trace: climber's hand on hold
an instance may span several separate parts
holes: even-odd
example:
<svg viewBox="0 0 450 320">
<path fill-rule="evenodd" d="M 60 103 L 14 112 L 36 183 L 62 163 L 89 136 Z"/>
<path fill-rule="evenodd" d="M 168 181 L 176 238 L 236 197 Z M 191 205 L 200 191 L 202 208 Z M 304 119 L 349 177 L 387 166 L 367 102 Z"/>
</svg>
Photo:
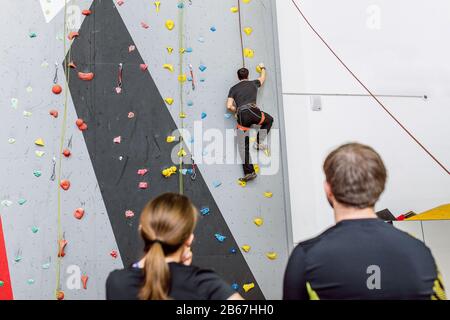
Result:
<svg viewBox="0 0 450 320">
<path fill-rule="evenodd" d="M 258 66 L 258 72 L 259 70 L 261 74 L 259 78 L 257 79 L 260 81 L 261 85 L 263 85 L 266 79 L 266 69 L 264 63 L 260 63 Z"/>
</svg>

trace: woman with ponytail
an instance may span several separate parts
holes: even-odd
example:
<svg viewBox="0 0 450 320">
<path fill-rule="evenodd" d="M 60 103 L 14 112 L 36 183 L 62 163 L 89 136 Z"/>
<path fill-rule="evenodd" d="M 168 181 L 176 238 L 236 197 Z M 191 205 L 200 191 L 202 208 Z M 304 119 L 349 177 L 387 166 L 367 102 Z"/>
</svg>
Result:
<svg viewBox="0 0 450 320">
<path fill-rule="evenodd" d="M 132 266 L 126 269 L 113 271 L 109 276 L 106 283 L 106 295 L 108 300 L 129 300 L 133 299 L 148 300 L 166 300 L 170 299 L 183 300 L 233 300 L 243 298 L 212 271 L 201 269 L 191 265 L 192 259 L 191 247 L 194 237 L 193 233 L 196 224 L 198 213 L 196 209 L 188 198 L 178 194 L 167 193 L 158 197 L 146 205 L 141 213 L 139 231 L 145 245 L 143 258 Z"/>
</svg>

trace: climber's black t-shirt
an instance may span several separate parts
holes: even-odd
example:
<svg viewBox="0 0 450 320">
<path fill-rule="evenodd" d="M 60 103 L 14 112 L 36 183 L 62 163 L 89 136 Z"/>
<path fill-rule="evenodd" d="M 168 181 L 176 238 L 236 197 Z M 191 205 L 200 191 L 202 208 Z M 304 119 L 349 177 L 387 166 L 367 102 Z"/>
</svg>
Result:
<svg viewBox="0 0 450 320">
<path fill-rule="evenodd" d="M 438 272 L 434 259 L 429 249 L 420 241 L 379 219 L 363 219 L 359 220 L 345 220 L 338 223 L 317 237 L 299 244 L 295 249 L 291 256 L 286 270 L 284 282 L 284 300 L 332 299 L 445 299 L 445 294 L 441 278 Z"/>
<path fill-rule="evenodd" d="M 172 299 L 179 300 L 226 300 L 236 292 L 226 283 L 213 271 L 201 269 L 194 266 L 187 266 L 176 263 L 169 263 L 170 275 L 171 281 L 169 295 Z M 122 270 L 116 270 L 110 273 L 106 282 L 106 300 L 137 300 L 139 291 L 144 280 L 143 270 L 135 267 L 130 267 Z"/>
<path fill-rule="evenodd" d="M 233 98 L 236 104 L 237 108 L 247 104 L 256 104 L 258 88 L 261 87 L 261 83 L 259 80 L 249 81 L 244 80 L 233 86 L 230 90 L 228 96 L 229 98 Z"/>
</svg>

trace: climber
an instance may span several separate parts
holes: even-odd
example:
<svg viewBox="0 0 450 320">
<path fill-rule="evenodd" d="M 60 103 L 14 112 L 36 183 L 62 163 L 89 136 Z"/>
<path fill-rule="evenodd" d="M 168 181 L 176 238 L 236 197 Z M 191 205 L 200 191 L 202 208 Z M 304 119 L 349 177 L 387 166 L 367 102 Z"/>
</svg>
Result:
<svg viewBox="0 0 450 320">
<path fill-rule="evenodd" d="M 260 78 L 249 82 L 249 70 L 245 68 L 238 69 L 237 74 L 240 82 L 233 86 L 229 91 L 227 103 L 227 109 L 234 114 L 237 121 L 238 146 L 240 155 L 243 162 L 244 177 L 238 179 L 243 182 L 251 181 L 257 177 L 254 166 L 251 162 L 250 155 L 250 139 L 249 134 L 250 128 L 254 125 L 261 126 L 258 131 L 257 138 L 253 146 L 257 150 L 263 150 L 268 156 L 269 152 L 268 146 L 263 143 L 273 124 L 273 118 L 268 114 L 260 110 L 256 105 L 258 89 L 263 85 L 266 79 L 266 69 L 263 63 L 258 66 L 261 71 Z"/>
</svg>

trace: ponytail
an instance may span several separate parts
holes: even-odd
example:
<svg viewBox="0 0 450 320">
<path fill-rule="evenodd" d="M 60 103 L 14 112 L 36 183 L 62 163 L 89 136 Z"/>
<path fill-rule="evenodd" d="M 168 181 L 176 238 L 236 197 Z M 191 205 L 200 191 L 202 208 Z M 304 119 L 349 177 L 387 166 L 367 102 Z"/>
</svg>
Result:
<svg viewBox="0 0 450 320">
<path fill-rule="evenodd" d="M 142 300 L 167 300 L 168 296 L 170 276 L 168 265 L 165 260 L 165 256 L 161 242 L 154 242 L 145 255 L 144 274 L 144 284 L 139 293 L 139 298 Z"/>
</svg>

